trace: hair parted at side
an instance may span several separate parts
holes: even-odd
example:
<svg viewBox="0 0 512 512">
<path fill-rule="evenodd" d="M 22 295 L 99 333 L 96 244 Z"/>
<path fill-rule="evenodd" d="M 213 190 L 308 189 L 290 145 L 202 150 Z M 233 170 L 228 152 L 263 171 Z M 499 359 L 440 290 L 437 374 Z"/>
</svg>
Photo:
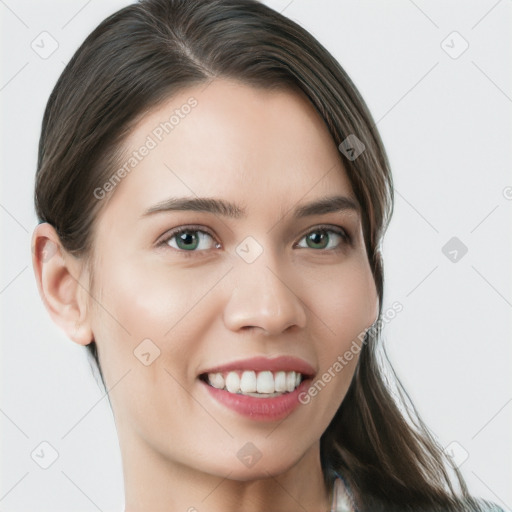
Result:
<svg viewBox="0 0 512 512">
<path fill-rule="evenodd" d="M 222 77 L 260 88 L 298 88 L 305 93 L 324 121 L 336 146 L 353 133 L 367 148 L 357 159 L 351 160 L 340 154 L 354 193 L 361 206 L 364 239 L 379 298 L 381 317 L 383 297 L 383 269 L 379 245 L 393 211 L 393 184 L 387 156 L 371 115 L 355 86 L 338 62 L 314 37 L 296 23 L 255 0 L 142 0 L 109 16 L 88 36 L 65 68 L 50 96 L 43 119 L 39 149 L 35 191 L 35 207 L 40 222 L 47 222 L 54 226 L 66 250 L 87 260 L 94 251 L 93 230 L 101 209 L 107 203 L 96 198 L 94 190 L 102 186 L 119 166 L 123 143 L 128 133 L 145 113 L 181 90 Z M 447 458 L 420 418 L 395 375 L 399 396 L 396 400 L 385 379 L 379 356 L 379 328 L 368 332 L 362 345 L 358 365 L 347 395 L 321 440 L 321 458 L 326 482 L 330 483 L 335 470 L 348 479 L 361 511 L 453 511 L 484 510 L 469 494 L 459 471 L 451 467 Z M 89 347 L 100 369 L 101 354 L 93 341 Z M 454 473 L 460 492 L 455 490 L 449 471 Z M 407 419 L 399 407 L 408 410 Z"/>
</svg>

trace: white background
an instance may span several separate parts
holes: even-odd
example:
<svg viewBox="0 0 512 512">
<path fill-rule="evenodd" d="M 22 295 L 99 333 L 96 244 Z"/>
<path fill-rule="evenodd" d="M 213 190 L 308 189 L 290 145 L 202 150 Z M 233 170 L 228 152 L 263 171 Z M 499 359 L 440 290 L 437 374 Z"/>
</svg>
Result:
<svg viewBox="0 0 512 512">
<path fill-rule="evenodd" d="M 463 472 L 472 493 L 489 499 L 512 511 L 512 388 L 511 381 L 512 259 L 511 234 L 512 184 L 511 166 L 512 104 L 511 48 L 512 4 L 511 0 L 453 1 L 336 1 L 278 0 L 265 2 L 306 27 L 334 54 L 359 88 L 374 116 L 388 152 L 396 185 L 396 209 L 385 243 L 385 308 L 399 300 L 404 310 L 385 328 L 385 342 L 393 364 L 420 413 L 444 447 L 451 444 Z M 83 348 L 75 345 L 51 322 L 39 299 L 31 265 L 30 238 L 36 223 L 32 197 L 40 126 L 46 101 L 63 67 L 86 36 L 107 15 L 128 4 L 124 1 L 0 0 L 2 51 L 0 90 L 2 132 L 0 221 L 2 228 L 0 294 L 2 321 L 1 476 L 0 511 L 120 511 L 123 507 L 121 460 L 113 419 L 107 401 L 93 377 Z M 29 455 L 43 440 L 53 445 L 60 457 L 45 471 Z M 30 46 L 43 30 L 49 32 L 60 47 L 44 60 Z M 455 264 L 443 254 L 442 247 L 455 235 L 469 250 Z M 455 31 L 470 45 L 458 58 L 452 58 L 465 44 Z"/>
</svg>

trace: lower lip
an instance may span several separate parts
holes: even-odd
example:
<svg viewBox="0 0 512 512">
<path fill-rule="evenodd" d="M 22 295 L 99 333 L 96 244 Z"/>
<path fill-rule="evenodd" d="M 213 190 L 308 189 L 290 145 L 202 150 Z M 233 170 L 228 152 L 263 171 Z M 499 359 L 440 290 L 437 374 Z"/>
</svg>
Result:
<svg viewBox="0 0 512 512">
<path fill-rule="evenodd" d="M 298 399 L 299 394 L 303 391 L 307 390 L 311 379 L 305 379 L 293 392 L 285 393 L 277 397 L 267 398 L 260 398 L 237 394 L 215 388 L 203 381 L 199 381 L 206 387 L 212 397 L 225 406 L 253 420 L 260 421 L 277 421 L 282 420 L 294 411 L 301 404 Z"/>
</svg>

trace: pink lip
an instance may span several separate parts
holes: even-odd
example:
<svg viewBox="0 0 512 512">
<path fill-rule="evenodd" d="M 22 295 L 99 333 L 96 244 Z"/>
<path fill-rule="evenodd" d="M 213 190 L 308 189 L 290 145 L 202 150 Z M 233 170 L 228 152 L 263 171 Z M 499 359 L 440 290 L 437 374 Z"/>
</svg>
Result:
<svg viewBox="0 0 512 512">
<path fill-rule="evenodd" d="M 280 371 L 295 371 L 311 378 L 316 373 L 313 367 L 307 362 L 301 359 L 291 356 L 280 356 L 275 358 L 257 357 L 237 361 L 217 366 L 201 371 L 200 374 L 211 373 L 220 373 L 239 370 L 248 370 L 261 371 L 268 370 L 273 372 Z M 267 401 L 272 399 L 263 399 Z"/>
<path fill-rule="evenodd" d="M 278 421 L 283 419 L 300 405 L 298 398 L 301 393 L 307 390 L 316 371 L 307 361 L 291 356 L 280 356 L 275 358 L 259 357 L 235 361 L 209 368 L 201 372 L 200 375 L 211 373 L 223 373 L 231 371 L 244 370 L 262 371 L 267 370 L 274 372 L 281 371 L 294 371 L 305 376 L 301 383 L 293 392 L 289 392 L 273 398 L 261 398 L 232 393 L 215 388 L 200 378 L 201 384 L 216 401 L 234 411 L 255 421 Z"/>
<path fill-rule="evenodd" d="M 300 394 L 306 391 L 310 387 L 311 379 L 306 379 L 293 392 L 285 393 L 280 396 L 272 398 L 262 398 L 247 396 L 240 394 L 234 394 L 227 391 L 214 388 L 204 381 L 200 381 L 201 385 L 205 387 L 210 396 L 223 405 L 234 411 L 255 421 L 265 421 L 269 422 L 282 420 L 294 411 L 301 403 L 298 398 Z"/>
</svg>

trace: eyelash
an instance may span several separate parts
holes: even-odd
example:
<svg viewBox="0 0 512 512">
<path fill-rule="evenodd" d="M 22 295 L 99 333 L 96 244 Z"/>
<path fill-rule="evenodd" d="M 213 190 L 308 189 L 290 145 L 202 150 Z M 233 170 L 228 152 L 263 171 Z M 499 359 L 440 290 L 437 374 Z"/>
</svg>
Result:
<svg viewBox="0 0 512 512">
<path fill-rule="evenodd" d="M 190 225 L 192 226 L 182 226 L 174 229 L 167 233 L 164 239 L 157 243 L 157 247 L 165 246 L 174 251 L 182 254 L 186 257 L 190 257 L 199 253 L 206 253 L 210 250 L 198 250 L 188 251 L 174 248 L 169 246 L 168 242 L 175 237 L 185 233 L 193 233 L 200 232 L 208 235 L 217 243 L 214 235 L 202 226 Z M 321 252 L 334 252 L 342 250 L 342 246 L 352 244 L 352 239 L 347 231 L 339 226 L 327 225 L 319 225 L 304 234 L 299 241 L 300 241 L 309 235 L 316 232 L 333 233 L 339 235 L 342 239 L 338 247 L 331 249 L 318 249 L 308 248 L 314 251 Z M 300 249 L 308 249 L 307 247 L 303 247 Z"/>
</svg>

